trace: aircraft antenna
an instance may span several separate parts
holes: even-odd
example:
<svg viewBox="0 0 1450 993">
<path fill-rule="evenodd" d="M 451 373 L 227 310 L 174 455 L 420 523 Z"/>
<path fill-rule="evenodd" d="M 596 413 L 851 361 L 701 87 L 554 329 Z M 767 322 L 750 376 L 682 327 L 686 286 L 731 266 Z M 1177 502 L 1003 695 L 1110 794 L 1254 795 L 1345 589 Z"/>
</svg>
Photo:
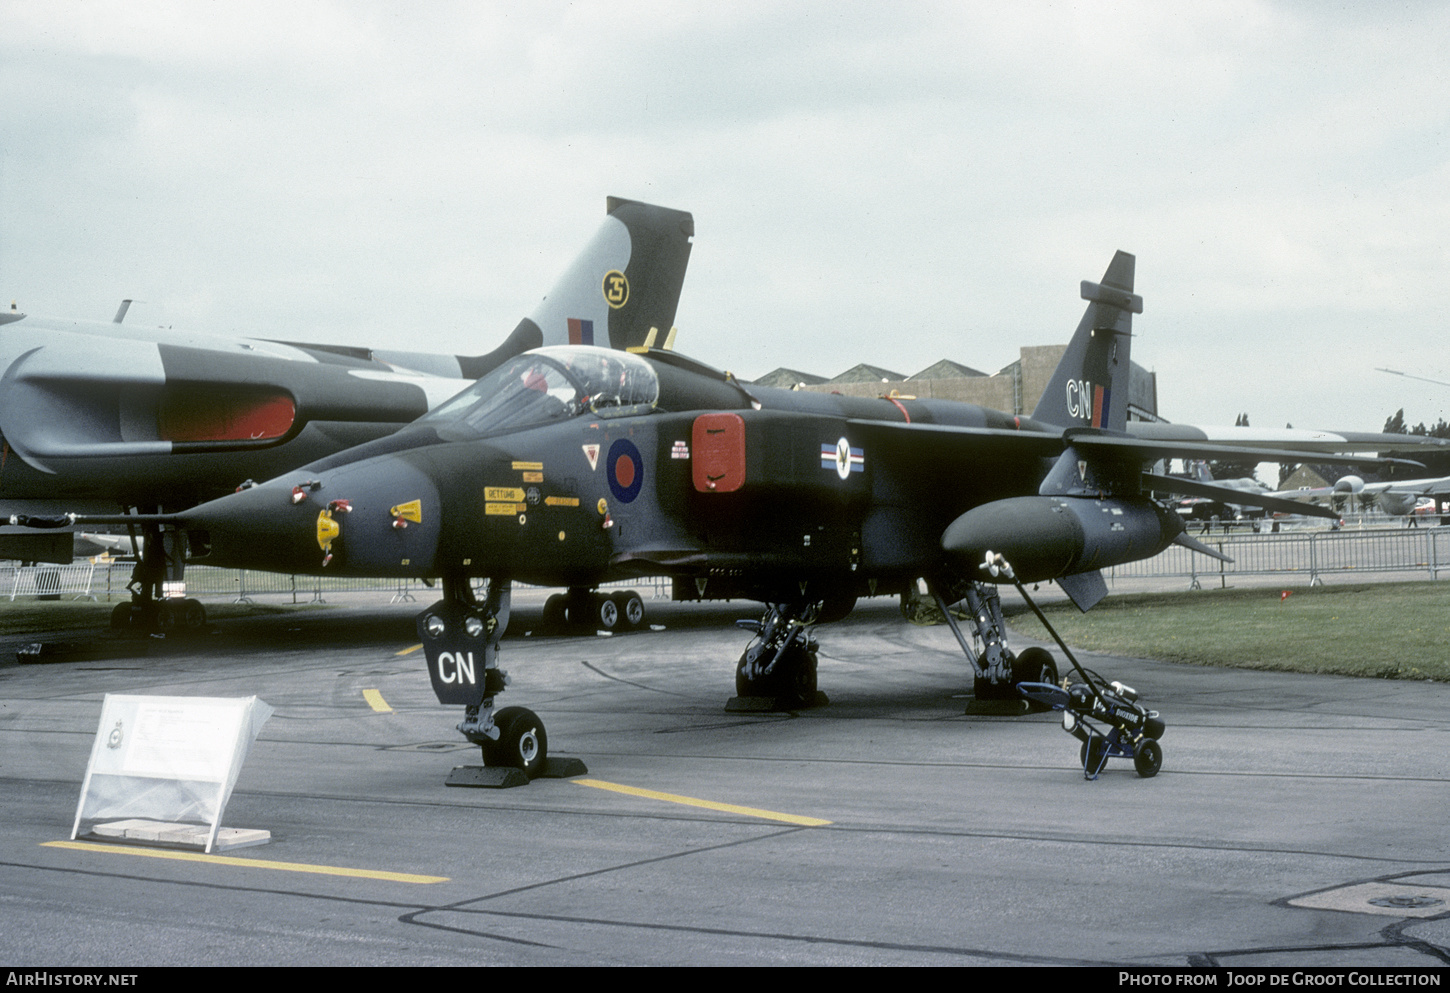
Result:
<svg viewBox="0 0 1450 993">
<path fill-rule="evenodd" d="M 1450 386 L 1450 382 L 1446 382 L 1410 374 L 1401 371 L 1377 367 L 1375 370 L 1411 379 L 1414 379 L 1444 386 Z"/>
</svg>

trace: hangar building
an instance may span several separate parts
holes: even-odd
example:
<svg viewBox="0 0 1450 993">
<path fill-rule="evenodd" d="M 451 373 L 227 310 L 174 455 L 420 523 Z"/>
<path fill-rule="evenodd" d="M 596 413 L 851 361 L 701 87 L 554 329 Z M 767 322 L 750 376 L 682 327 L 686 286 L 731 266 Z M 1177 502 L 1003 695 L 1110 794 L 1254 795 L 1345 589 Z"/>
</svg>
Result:
<svg viewBox="0 0 1450 993">
<path fill-rule="evenodd" d="M 1066 349 L 1067 345 L 1022 346 L 1019 359 L 992 375 L 944 358 L 911 376 L 862 362 L 833 378 L 781 367 L 754 380 L 758 385 L 873 397 L 887 395 L 894 391 L 901 395 L 962 401 L 1021 415 L 1030 415 Z M 1128 417 L 1135 420 L 1157 420 L 1156 374 L 1132 362 L 1130 369 Z"/>
</svg>

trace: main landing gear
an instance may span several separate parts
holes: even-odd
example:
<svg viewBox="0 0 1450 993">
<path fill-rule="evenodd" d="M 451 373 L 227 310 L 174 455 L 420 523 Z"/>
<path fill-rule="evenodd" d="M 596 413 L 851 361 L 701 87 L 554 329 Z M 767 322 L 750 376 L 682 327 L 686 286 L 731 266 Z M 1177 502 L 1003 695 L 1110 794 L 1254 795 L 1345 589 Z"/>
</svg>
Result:
<svg viewBox="0 0 1450 993">
<path fill-rule="evenodd" d="M 943 585 L 932 581 L 929 588 L 974 672 L 974 699 L 967 707 L 966 713 L 1020 714 L 1032 709 L 1048 709 L 1024 698 L 1017 690 L 1022 683 L 1057 683 L 1058 677 L 1057 665 L 1050 653 L 1039 647 L 1031 647 L 1016 655 L 1007 647 L 1000 598 L 995 585 L 982 582 L 966 583 L 962 598 L 970 612 L 976 638 L 982 646 L 980 653 L 974 651 L 941 592 Z"/>
<path fill-rule="evenodd" d="M 547 731 L 535 713 L 519 706 L 495 709 L 495 698 L 508 686 L 508 674 L 498 667 L 499 645 L 510 617 L 511 587 L 509 580 L 490 579 L 484 601 L 478 603 L 468 576 L 443 578 L 444 597 L 417 616 L 417 625 L 435 694 L 442 704 L 463 704 L 466 716 L 456 727 L 471 743 L 480 746 L 484 766 L 456 767 L 447 779 L 448 785 L 502 788 L 523 785 L 538 777 L 560 778 L 588 773 L 582 760 L 549 758 Z"/>
<path fill-rule="evenodd" d="M 769 604 L 761 621 L 739 620 L 737 625 L 755 634 L 736 666 L 736 696 L 727 703 L 726 710 L 731 712 L 793 710 L 823 705 L 829 701 L 817 688 L 818 644 L 810 628 L 820 616 L 821 603 L 804 604 Z"/>
<path fill-rule="evenodd" d="M 163 532 L 157 525 L 143 525 L 144 540 L 128 586 L 132 599 L 116 605 L 111 614 L 110 627 L 117 634 L 143 637 L 154 634 L 192 634 L 201 632 L 206 626 L 206 609 L 197 599 L 168 595 L 167 586 L 180 586 L 184 575 L 187 541 L 185 532 L 170 530 Z"/>
<path fill-rule="evenodd" d="M 618 590 L 608 593 L 575 587 L 569 589 L 568 594 L 552 594 L 545 602 L 542 625 L 547 630 L 561 630 L 569 627 L 590 631 L 627 631 L 640 629 L 644 623 L 644 603 L 642 597 L 634 590 Z"/>
</svg>

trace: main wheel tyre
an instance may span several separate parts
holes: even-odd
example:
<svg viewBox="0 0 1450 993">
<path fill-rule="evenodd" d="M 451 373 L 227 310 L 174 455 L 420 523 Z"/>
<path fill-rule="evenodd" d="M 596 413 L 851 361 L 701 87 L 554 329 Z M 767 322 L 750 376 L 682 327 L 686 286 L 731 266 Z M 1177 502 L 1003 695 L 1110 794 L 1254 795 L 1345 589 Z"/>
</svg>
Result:
<svg viewBox="0 0 1450 993">
<path fill-rule="evenodd" d="M 183 609 L 180 601 L 168 599 L 159 604 L 156 617 L 156 627 L 163 632 L 171 632 L 181 627 L 183 622 Z"/>
<path fill-rule="evenodd" d="M 1080 760 L 1083 765 L 1085 777 L 1091 779 L 1096 777 L 1105 766 L 1108 749 L 1107 739 L 1094 734 L 1088 741 L 1084 742 L 1080 749 Z"/>
<path fill-rule="evenodd" d="M 1044 648 L 1034 646 L 1026 649 L 1015 657 L 1013 664 L 1014 682 L 1038 682 L 1058 684 L 1058 670 L 1052 655 Z"/>
<path fill-rule="evenodd" d="M 124 633 L 129 632 L 133 626 L 133 617 L 132 604 L 128 602 L 117 603 L 113 609 L 110 619 L 110 627 L 113 632 Z"/>
<path fill-rule="evenodd" d="M 1138 775 L 1143 778 L 1151 778 L 1157 774 L 1161 768 L 1162 760 L 1162 749 L 1157 741 L 1145 738 L 1135 747 L 1134 764 Z"/>
<path fill-rule="evenodd" d="M 610 597 L 617 609 L 620 627 L 627 630 L 638 629 L 643 624 L 644 614 L 644 607 L 642 599 L 638 593 L 632 590 L 623 590 L 614 592 Z"/>
<path fill-rule="evenodd" d="M 620 606 L 610 597 L 603 595 L 596 595 L 593 604 L 593 617 L 596 627 L 601 630 L 612 631 L 619 627 L 621 616 Z"/>
<path fill-rule="evenodd" d="M 811 705 L 817 691 L 818 683 L 818 654 L 808 649 L 792 649 L 789 657 L 783 661 L 791 664 L 785 675 L 785 689 L 783 695 L 792 696 L 803 705 Z"/>
<path fill-rule="evenodd" d="M 546 599 L 540 624 L 544 630 L 556 630 L 564 627 L 567 623 L 566 614 L 566 597 L 561 594 L 553 594 Z"/>
<path fill-rule="evenodd" d="M 1035 646 L 1026 649 L 1013 660 L 1013 675 L 1014 683 L 1041 683 L 1058 684 L 1058 671 L 1052 655 L 1045 649 Z M 1029 709 L 1033 712 L 1043 712 L 1053 709 L 1048 705 L 1034 700 L 1030 702 Z"/>
<path fill-rule="evenodd" d="M 500 709 L 494 716 L 494 722 L 501 734 L 497 741 L 486 741 L 482 746 L 483 758 L 486 766 L 510 766 L 521 769 L 531 780 L 543 771 L 547 758 L 547 737 L 543 722 L 532 712 L 520 706 Z"/>
<path fill-rule="evenodd" d="M 746 675 L 747 664 L 751 657 L 749 648 L 742 655 L 737 665 L 736 678 L 736 696 L 775 697 L 809 705 L 814 699 L 818 685 L 818 657 L 816 652 L 793 646 L 777 663 L 775 668 L 768 676 L 751 678 Z"/>
<path fill-rule="evenodd" d="M 179 618 L 181 627 L 190 632 L 197 632 L 204 628 L 206 621 L 206 614 L 203 604 L 192 598 L 188 598 L 182 601 Z"/>
</svg>

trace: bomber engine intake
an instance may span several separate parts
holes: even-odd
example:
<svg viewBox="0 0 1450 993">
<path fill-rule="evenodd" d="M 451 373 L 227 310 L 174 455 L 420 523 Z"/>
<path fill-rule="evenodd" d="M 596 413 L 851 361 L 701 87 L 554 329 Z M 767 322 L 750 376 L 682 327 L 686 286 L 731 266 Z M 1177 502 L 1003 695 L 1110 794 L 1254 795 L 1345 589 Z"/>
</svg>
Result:
<svg viewBox="0 0 1450 993">
<path fill-rule="evenodd" d="M 943 549 L 960 574 L 980 578 L 976 567 L 990 551 L 1006 556 L 1023 582 L 1038 582 L 1151 557 L 1166 548 L 1184 530 L 1180 518 L 1147 498 L 1092 498 L 1037 495 L 1005 499 L 983 504 L 960 516 L 947 527 L 942 538 Z"/>
</svg>

